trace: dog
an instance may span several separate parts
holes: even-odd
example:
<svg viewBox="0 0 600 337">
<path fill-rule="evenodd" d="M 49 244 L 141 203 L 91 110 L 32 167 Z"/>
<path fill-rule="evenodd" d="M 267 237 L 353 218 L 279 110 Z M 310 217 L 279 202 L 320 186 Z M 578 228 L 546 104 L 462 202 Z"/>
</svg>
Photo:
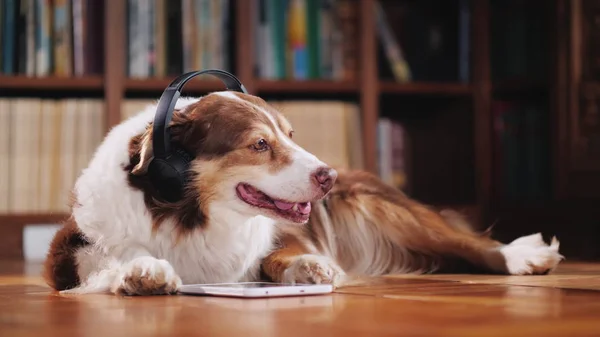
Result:
<svg viewBox="0 0 600 337">
<path fill-rule="evenodd" d="M 466 221 L 454 212 L 438 212 L 408 197 L 369 172 L 333 169 L 293 141 L 293 128 L 283 115 L 259 97 L 241 93 L 225 91 L 211 93 L 200 98 L 178 98 L 169 127 L 173 142 L 195 155 L 189 169 L 190 180 L 180 201 L 170 203 L 161 200 L 149 182 L 147 168 L 153 157 L 151 129 L 157 105 L 152 105 L 111 129 L 74 185 L 71 200 L 71 214 L 52 240 L 44 265 L 44 280 L 56 291 L 79 294 L 102 292 L 127 295 L 174 294 L 181 284 L 235 282 L 265 280 L 294 283 L 330 283 L 338 286 L 352 277 L 450 270 L 464 264 L 486 272 L 520 275 L 543 274 L 554 269 L 563 257 L 558 253 L 559 243 L 554 237 L 548 246 L 539 234 L 519 238 L 506 245 L 461 226 Z"/>
</svg>

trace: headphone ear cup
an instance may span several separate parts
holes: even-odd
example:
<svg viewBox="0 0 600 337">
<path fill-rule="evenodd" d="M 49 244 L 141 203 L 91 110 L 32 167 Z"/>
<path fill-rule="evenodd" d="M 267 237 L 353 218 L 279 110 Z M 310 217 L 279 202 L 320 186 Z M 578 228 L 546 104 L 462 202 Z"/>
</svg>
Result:
<svg viewBox="0 0 600 337">
<path fill-rule="evenodd" d="M 172 155 L 171 155 L 165 159 L 156 158 L 149 164 L 148 173 L 152 182 L 160 197 L 168 202 L 177 202 L 183 197 L 184 189 L 187 182 L 187 170 L 189 169 L 189 165 L 193 157 L 188 154 L 184 151 L 176 148 Z"/>
<path fill-rule="evenodd" d="M 154 159 L 149 166 L 148 171 L 152 184 L 158 193 L 160 199 L 162 199 L 168 202 L 175 202 L 181 198 L 183 193 L 183 188 L 179 174 L 179 173 L 168 161 L 161 159 Z"/>
</svg>

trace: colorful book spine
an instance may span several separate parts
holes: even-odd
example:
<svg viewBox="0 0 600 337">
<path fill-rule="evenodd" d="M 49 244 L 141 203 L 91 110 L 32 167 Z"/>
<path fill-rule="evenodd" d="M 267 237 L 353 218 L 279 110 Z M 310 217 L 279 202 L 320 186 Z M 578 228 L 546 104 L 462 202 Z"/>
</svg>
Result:
<svg viewBox="0 0 600 337">
<path fill-rule="evenodd" d="M 72 76 L 72 60 L 71 37 L 71 32 L 72 28 L 71 23 L 71 15 L 70 2 L 67 0 L 55 0 L 54 5 L 54 53 L 55 67 L 54 71 L 55 75 L 67 77 Z"/>
<path fill-rule="evenodd" d="M 289 19 L 289 35 L 290 45 L 292 52 L 293 74 L 293 78 L 302 80 L 308 78 L 308 72 L 307 65 L 308 61 L 307 50 L 306 22 L 305 18 L 306 14 L 306 1 L 302 0 L 291 0 Z"/>
<path fill-rule="evenodd" d="M 52 43 L 52 9 L 50 0 L 37 0 L 36 4 L 37 18 L 38 21 L 36 53 L 36 76 L 47 76 L 51 74 L 52 70 L 52 56 L 53 52 Z"/>
</svg>

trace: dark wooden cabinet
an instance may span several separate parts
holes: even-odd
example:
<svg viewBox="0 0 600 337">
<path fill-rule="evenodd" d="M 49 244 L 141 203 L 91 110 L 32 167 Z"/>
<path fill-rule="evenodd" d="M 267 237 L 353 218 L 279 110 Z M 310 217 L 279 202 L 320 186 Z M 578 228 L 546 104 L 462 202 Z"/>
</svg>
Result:
<svg viewBox="0 0 600 337">
<path fill-rule="evenodd" d="M 600 0 L 556 0 L 552 1 L 527 1 L 530 5 L 534 3 L 547 18 L 547 29 L 548 53 L 538 56 L 540 62 L 548 62 L 548 74 L 540 81 L 532 76 L 526 78 L 523 87 L 519 90 L 514 83 L 508 92 L 517 92 L 517 100 L 533 101 L 546 106 L 545 110 L 548 115 L 548 129 L 544 141 L 548 143 L 549 156 L 546 162 L 549 171 L 548 188 L 545 197 L 522 201 L 511 201 L 494 194 L 491 200 L 487 221 L 496 222 L 496 234 L 503 239 L 512 239 L 519 235 L 541 232 L 548 238 L 555 234 L 561 242 L 561 250 L 568 259 L 600 259 Z M 493 186 L 502 186 L 498 181 L 494 181 Z M 526 3 L 518 0 L 509 2 Z M 494 92 L 497 96 L 503 92 Z"/>
</svg>

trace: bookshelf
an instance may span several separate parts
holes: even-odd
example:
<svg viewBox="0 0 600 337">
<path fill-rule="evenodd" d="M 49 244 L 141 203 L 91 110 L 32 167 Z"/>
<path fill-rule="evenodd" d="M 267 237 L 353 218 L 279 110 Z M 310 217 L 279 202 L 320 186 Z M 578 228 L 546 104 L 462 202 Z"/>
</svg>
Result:
<svg viewBox="0 0 600 337">
<path fill-rule="evenodd" d="M 126 79 L 124 85 L 124 91 L 150 92 L 152 93 L 156 92 L 161 93 L 170 83 L 175 77 L 170 78 L 150 79 Z M 200 81 L 196 80 L 192 80 L 185 86 L 184 90 L 189 93 L 204 93 L 223 89 L 223 84 L 220 82 L 212 80 L 206 80 Z"/>
<path fill-rule="evenodd" d="M 572 58 L 573 36 L 580 36 L 575 27 L 577 20 L 582 20 L 576 5 L 586 0 L 537 0 L 528 2 L 526 13 L 538 14 L 542 22 L 536 27 L 547 27 L 543 48 L 548 52 L 535 71 L 545 76 L 530 76 L 527 72 L 498 76 L 502 63 L 497 46 L 505 46 L 507 38 L 498 35 L 507 20 L 506 16 L 523 1 L 467 0 L 470 15 L 469 30 L 468 75 L 460 80 L 451 80 L 460 74 L 449 75 L 440 64 L 439 57 L 423 55 L 423 65 L 431 64 L 432 71 L 415 71 L 417 79 L 404 83 L 395 80 L 378 35 L 378 26 L 373 14 L 378 3 L 374 0 L 347 0 L 353 8 L 344 29 L 354 33 L 354 58 L 346 61 L 354 67 L 350 78 L 275 79 L 257 75 L 256 67 L 258 42 L 254 30 L 253 14 L 260 0 L 229 0 L 229 41 L 226 47 L 231 71 L 242 81 L 250 93 L 269 98 L 289 97 L 350 100 L 358 104 L 360 111 L 364 169 L 378 173 L 378 125 L 380 116 L 405 122 L 410 134 L 415 137 L 411 144 L 414 195 L 431 204 L 455 207 L 473 215 L 483 227 L 496 221 L 511 222 L 500 229 L 509 237 L 525 231 L 545 229 L 539 226 L 549 218 L 566 219 L 566 214 L 578 213 L 578 219 L 597 217 L 590 204 L 573 202 L 585 195 L 587 190 L 569 167 L 570 131 L 564 124 L 576 117 L 570 114 L 569 90 L 575 90 L 571 95 L 578 95 L 571 75 L 579 65 Z M 157 98 L 173 77 L 128 78 L 127 1 L 104 1 L 101 43 L 103 73 L 74 77 L 37 77 L 0 75 L 0 98 L 22 95 L 33 96 L 41 90 L 45 95 L 65 97 L 101 96 L 104 101 L 104 133 L 120 122 L 122 102 L 134 97 Z M 543 200 L 511 200 L 497 190 L 505 183 L 498 176 L 495 102 L 503 99 L 536 102 L 543 105 L 551 119 L 546 140 L 549 144 L 547 164 L 550 172 L 546 182 L 553 188 Z M 406 27 L 403 22 L 412 15 L 429 13 L 426 8 L 443 8 L 439 12 L 457 11 L 463 2 L 459 0 L 396 1 L 379 0 L 388 16 L 391 30 L 406 39 Z M 0 214 L 0 238 L 3 227 L 31 222 L 45 223 L 60 220 L 66 214 L 10 214 Z M 194 80 L 186 84 L 185 93 L 196 95 L 222 89 L 221 83 L 212 80 Z M 460 23 L 449 15 L 441 26 L 456 28 Z M 557 220 L 548 229 L 560 234 L 563 223 Z M 410 51 L 406 56 L 410 61 L 420 56 Z M 458 36 L 450 35 L 450 45 L 458 43 Z M 414 37 L 409 42 L 418 47 L 420 41 Z M 598 173 L 587 170 L 588 177 Z M 590 228 L 582 225 L 582 233 Z M 522 21 L 533 20 L 525 16 Z"/>
<path fill-rule="evenodd" d="M 80 78 L 60 77 L 35 78 L 23 76 L 0 76 L 0 89 L 5 90 L 15 89 L 22 90 L 39 90 L 62 91 L 74 91 L 97 90 L 103 90 L 103 79 L 99 76 L 93 76 Z"/>
<path fill-rule="evenodd" d="M 271 80 L 261 80 L 256 80 L 255 89 L 259 95 L 262 93 L 270 94 L 285 93 L 325 93 L 329 94 L 342 93 L 346 93 L 357 94 L 359 91 L 359 83 L 356 81 L 343 81 L 332 83 L 330 81 L 322 80 L 291 81 Z"/>
<path fill-rule="evenodd" d="M 403 84 L 390 81 L 382 81 L 380 84 L 380 90 L 381 94 L 405 94 L 410 95 L 414 94 L 429 95 L 444 95 L 469 96 L 473 94 L 473 91 L 471 86 L 467 84 L 458 84 L 450 83 L 452 84 L 440 83 L 409 83 Z"/>
</svg>

